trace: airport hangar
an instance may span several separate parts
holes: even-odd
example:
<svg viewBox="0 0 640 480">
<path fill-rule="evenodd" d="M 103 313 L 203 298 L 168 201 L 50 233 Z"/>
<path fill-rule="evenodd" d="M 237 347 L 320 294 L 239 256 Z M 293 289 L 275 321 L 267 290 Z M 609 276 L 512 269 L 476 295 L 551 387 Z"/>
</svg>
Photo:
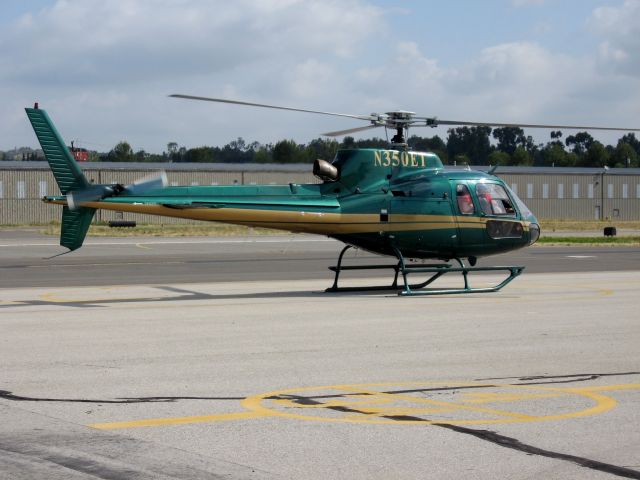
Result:
<svg viewBox="0 0 640 480">
<path fill-rule="evenodd" d="M 617 168 L 499 167 L 496 172 L 541 220 L 596 220 L 627 221 L 640 220 L 640 168 Z M 86 176 L 94 183 L 130 183 L 153 171 L 166 170 L 171 185 L 294 184 L 319 182 L 311 173 L 311 164 L 232 164 L 210 163 L 141 163 L 101 162 L 81 164 Z M 0 225 L 44 224 L 59 221 L 59 206 L 42 204 L 40 200 L 45 195 L 59 195 L 59 191 L 46 161 L 2 161 L 0 165 Z M 126 213 L 124 219 L 151 224 L 186 223 L 200 223 L 196 221 Z M 99 210 L 96 215 L 97 223 L 123 218 L 122 213 Z M 489 170 L 488 166 L 475 166 L 474 170 Z"/>
</svg>

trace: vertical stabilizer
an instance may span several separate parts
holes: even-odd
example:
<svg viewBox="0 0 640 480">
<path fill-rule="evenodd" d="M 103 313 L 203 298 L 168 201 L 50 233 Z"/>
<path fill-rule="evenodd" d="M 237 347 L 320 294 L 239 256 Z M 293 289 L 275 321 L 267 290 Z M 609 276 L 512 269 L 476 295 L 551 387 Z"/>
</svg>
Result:
<svg viewBox="0 0 640 480">
<path fill-rule="evenodd" d="M 89 183 L 45 111 L 38 108 L 37 103 L 34 108 L 26 108 L 25 110 L 52 171 L 60 190 L 63 195 L 90 187 Z M 81 247 L 96 210 L 92 208 L 79 208 L 73 211 L 66 206 L 63 209 L 61 225 L 60 245 L 72 250 Z"/>
<path fill-rule="evenodd" d="M 61 192 L 64 195 L 71 191 L 83 189 L 89 186 L 89 183 L 56 129 L 45 110 L 38 109 L 36 103 L 36 108 L 26 108 L 25 110 L 34 130 Z"/>
<path fill-rule="evenodd" d="M 60 241 L 60 245 L 65 247 L 72 251 L 81 247 L 96 210 L 92 208 L 82 207 L 72 211 L 66 205 L 63 209 L 61 230 Z"/>
</svg>

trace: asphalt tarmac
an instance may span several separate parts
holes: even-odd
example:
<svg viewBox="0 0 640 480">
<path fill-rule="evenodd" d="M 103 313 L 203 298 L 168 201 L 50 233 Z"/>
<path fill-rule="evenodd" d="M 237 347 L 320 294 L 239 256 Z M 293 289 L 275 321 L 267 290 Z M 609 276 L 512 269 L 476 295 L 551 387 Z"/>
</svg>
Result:
<svg viewBox="0 0 640 480">
<path fill-rule="evenodd" d="M 525 264 L 526 272 L 499 293 L 405 298 L 390 292 L 324 294 L 340 245 L 323 238 L 296 236 L 219 239 L 90 239 L 81 251 L 43 261 L 62 250 L 53 239 L 22 232 L 3 234 L 0 246 L 0 479 L 337 478 L 359 479 L 384 478 L 421 479 L 640 478 L 640 399 L 639 250 L 634 248 L 531 248 L 481 262 Z M 353 262 L 375 261 L 361 251 Z M 496 280 L 491 274 L 474 280 L 480 283 Z"/>
<path fill-rule="evenodd" d="M 166 282 L 175 283 L 289 280 L 325 279 L 330 287 L 333 275 L 327 267 L 335 264 L 343 244 L 325 237 L 310 235 L 168 238 L 88 238 L 82 248 L 70 253 L 58 244 L 57 238 L 37 234 L 33 229 L 0 230 L 0 288 L 50 286 L 114 285 L 120 284 L 141 285 Z M 606 271 L 640 271 L 640 247 L 545 247 L 535 246 L 509 253 L 480 259 L 478 265 L 525 265 L 525 274 L 536 273 Z M 395 263 L 394 259 L 380 257 L 361 251 L 351 250 L 345 258 L 345 264 Z M 371 272 L 349 272 L 350 276 L 370 276 Z"/>
</svg>

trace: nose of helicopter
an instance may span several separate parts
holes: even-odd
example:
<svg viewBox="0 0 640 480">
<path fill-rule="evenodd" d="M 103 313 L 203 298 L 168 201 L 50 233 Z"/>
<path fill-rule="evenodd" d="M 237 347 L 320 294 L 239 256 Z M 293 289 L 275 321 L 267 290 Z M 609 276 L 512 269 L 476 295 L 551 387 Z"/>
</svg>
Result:
<svg viewBox="0 0 640 480">
<path fill-rule="evenodd" d="M 538 223 L 532 222 L 529 226 L 529 241 L 528 246 L 532 245 L 537 242 L 540 236 L 540 227 Z"/>
</svg>

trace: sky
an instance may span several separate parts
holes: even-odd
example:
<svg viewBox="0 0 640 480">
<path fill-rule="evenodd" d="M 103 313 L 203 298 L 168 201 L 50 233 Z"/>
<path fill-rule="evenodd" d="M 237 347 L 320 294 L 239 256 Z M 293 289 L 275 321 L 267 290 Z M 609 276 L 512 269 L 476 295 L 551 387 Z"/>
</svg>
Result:
<svg viewBox="0 0 640 480">
<path fill-rule="evenodd" d="M 0 150 L 38 145 L 23 109 L 37 101 L 47 111 L 64 138 L 88 149 L 106 151 L 126 139 L 134 149 L 161 154 L 172 141 L 188 148 L 223 145 L 239 137 L 265 144 L 288 138 L 304 144 L 326 132 L 360 126 L 358 120 L 174 99 L 167 95 L 179 93 L 352 114 L 406 110 L 443 119 L 496 122 L 570 124 L 640 128 L 640 0 L 458 0 L 444 1 L 326 0 L 108 0 L 5 0 L 0 7 Z M 411 134 L 447 137 L 446 127 L 413 129 Z M 604 143 L 614 143 L 622 134 L 590 133 Z M 357 134 L 356 138 L 385 137 L 384 128 Z M 526 131 L 539 142 L 549 141 L 549 131 Z"/>
</svg>

